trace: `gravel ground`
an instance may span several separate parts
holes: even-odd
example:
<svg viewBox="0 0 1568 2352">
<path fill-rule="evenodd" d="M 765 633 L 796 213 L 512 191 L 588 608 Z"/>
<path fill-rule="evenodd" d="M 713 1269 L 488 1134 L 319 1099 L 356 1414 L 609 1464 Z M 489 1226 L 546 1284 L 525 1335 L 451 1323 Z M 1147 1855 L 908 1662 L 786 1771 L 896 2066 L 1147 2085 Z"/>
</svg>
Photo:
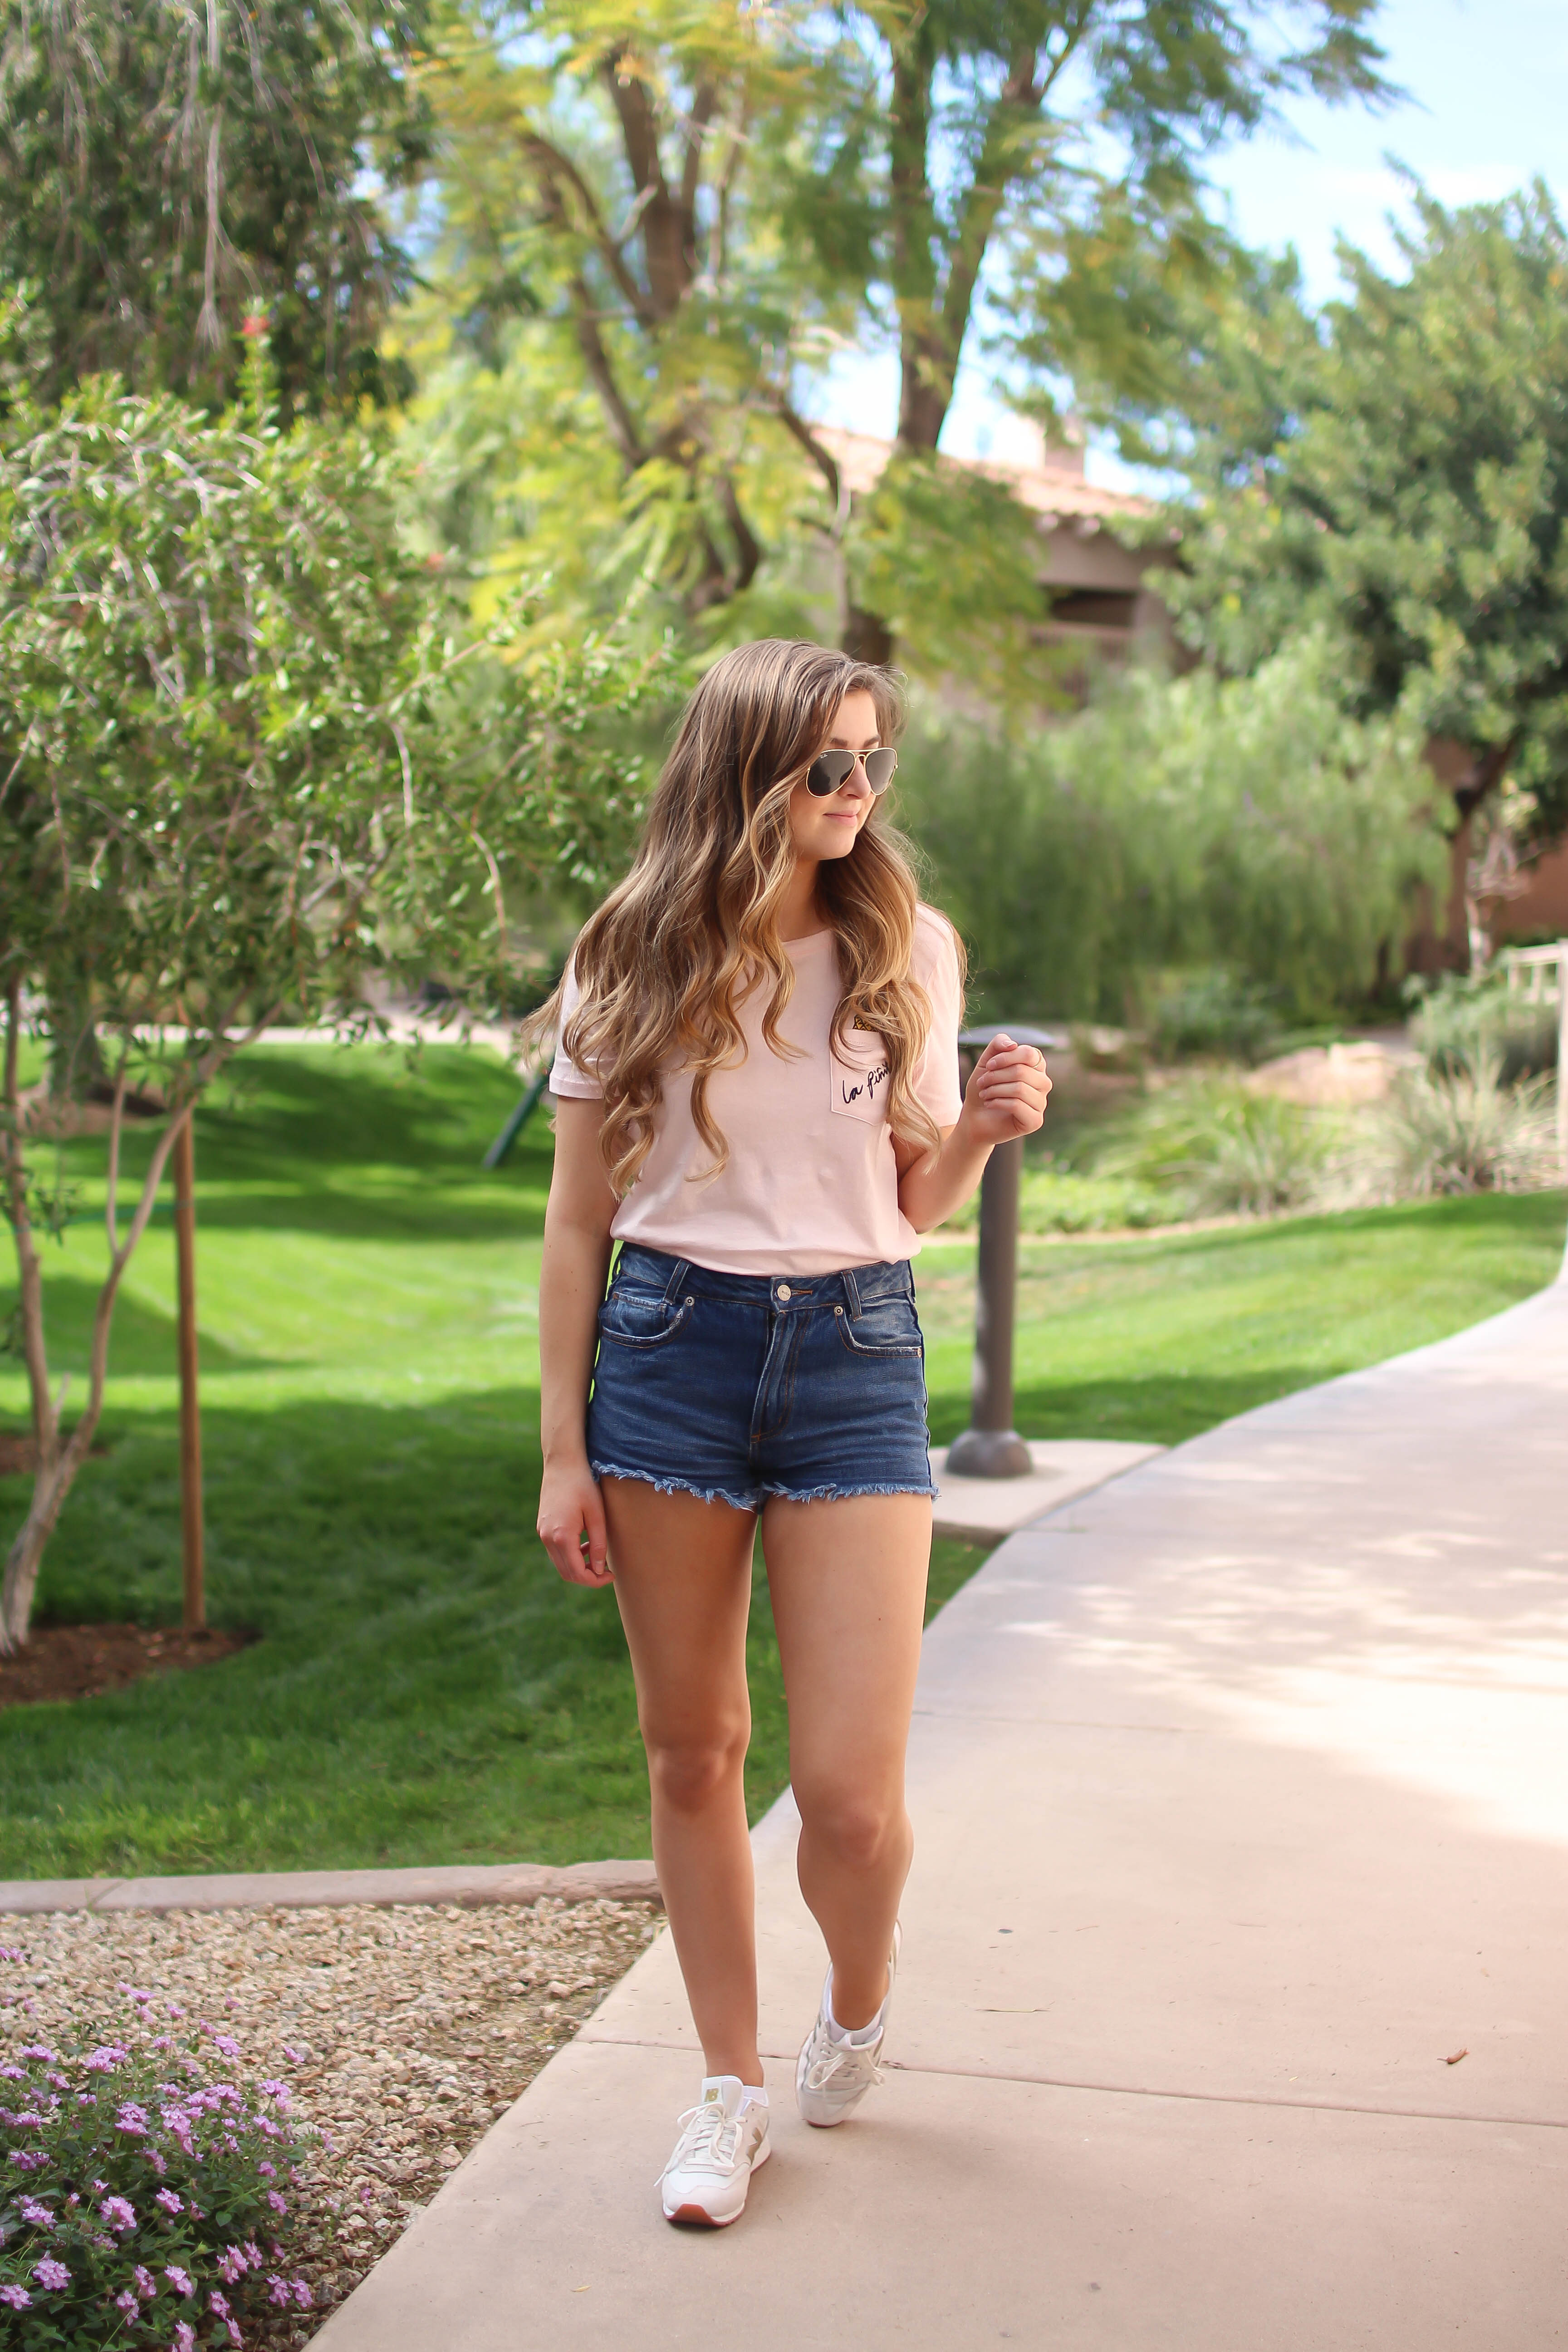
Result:
<svg viewBox="0 0 1568 2352">
<path fill-rule="evenodd" d="M 312 2285 L 316 2306 L 309 2320 L 280 2315 L 268 2334 L 247 2338 L 277 2348 L 303 2346 L 496 2118 L 519 2095 L 660 1928 L 652 1905 L 598 1901 L 570 1906 L 549 1897 L 529 1906 L 264 1909 L 207 1914 L 64 1914 L 5 1919 L 5 1937 L 26 1956 L 5 1979 L 10 2002 L 0 2006 L 0 2047 L 114 2021 L 127 2010 L 118 1986 L 127 1981 L 222 2025 L 240 2042 L 247 2073 L 289 2075 L 296 2113 L 326 2135 L 301 2186 L 302 2231 L 289 2262 Z M 308 2053 L 299 2067 L 284 2061 L 283 2042 Z"/>
</svg>

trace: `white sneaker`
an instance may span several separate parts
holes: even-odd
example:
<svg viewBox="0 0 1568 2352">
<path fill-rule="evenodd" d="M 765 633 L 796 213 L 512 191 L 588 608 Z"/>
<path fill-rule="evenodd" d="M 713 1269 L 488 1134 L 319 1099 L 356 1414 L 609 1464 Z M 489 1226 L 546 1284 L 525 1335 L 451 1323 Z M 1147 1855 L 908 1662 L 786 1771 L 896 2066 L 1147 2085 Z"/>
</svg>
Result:
<svg viewBox="0 0 1568 2352">
<path fill-rule="evenodd" d="M 723 2227 L 736 2220 L 744 2209 L 751 2176 L 771 2155 L 767 2091 L 742 2084 L 737 2076 L 721 2076 L 703 2078 L 700 2102 L 682 2116 L 679 2138 L 660 2179 L 664 2214 L 668 2221 Z"/>
<path fill-rule="evenodd" d="M 889 1990 L 874 2019 L 865 2027 L 850 2031 L 838 2026 L 831 2010 L 832 1967 L 825 1982 L 817 2021 L 800 2051 L 796 2072 L 797 2098 L 801 2116 L 807 2124 L 822 2127 L 838 2126 L 853 2113 L 867 2091 L 883 2080 L 878 2062 L 885 2036 L 901 1941 L 901 1929 L 895 1924 L 893 1947 L 889 1958 Z"/>
</svg>

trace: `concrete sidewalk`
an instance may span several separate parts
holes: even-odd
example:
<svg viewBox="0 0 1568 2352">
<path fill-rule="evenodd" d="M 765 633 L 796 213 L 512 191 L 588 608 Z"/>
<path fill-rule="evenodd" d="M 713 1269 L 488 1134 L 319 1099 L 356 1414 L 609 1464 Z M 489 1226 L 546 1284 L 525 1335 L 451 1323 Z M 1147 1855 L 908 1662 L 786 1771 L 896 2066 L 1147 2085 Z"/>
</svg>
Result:
<svg viewBox="0 0 1568 2352">
<path fill-rule="evenodd" d="M 1142 1466 L 1010 1538 L 930 1632 L 910 1759 L 918 1839 L 887 2085 L 844 2130 L 811 2133 L 794 2116 L 793 2059 L 820 1991 L 821 1948 L 794 1885 L 789 1800 L 757 1832 L 764 2030 L 776 2153 L 735 2230 L 692 2236 L 658 2220 L 654 2182 L 700 2072 L 668 1936 L 639 1962 L 316 2340 L 323 2352 L 682 2352 L 720 2334 L 763 2352 L 1065 2344 L 1089 2352 L 1536 2352 L 1568 2341 L 1563 2213 L 1568 2185 L 1568 1284 L 1447 1343 L 1265 1408 Z"/>
</svg>

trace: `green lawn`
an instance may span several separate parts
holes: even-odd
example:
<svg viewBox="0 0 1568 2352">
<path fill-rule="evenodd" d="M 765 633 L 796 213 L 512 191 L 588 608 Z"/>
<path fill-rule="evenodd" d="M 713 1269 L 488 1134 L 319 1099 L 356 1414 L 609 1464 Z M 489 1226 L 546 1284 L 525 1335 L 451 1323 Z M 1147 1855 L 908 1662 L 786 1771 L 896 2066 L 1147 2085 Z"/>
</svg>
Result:
<svg viewBox="0 0 1568 2352">
<path fill-rule="evenodd" d="M 560 1861 L 648 1850 L 642 1760 L 613 1599 L 561 1587 L 531 1533 L 538 1468 L 534 1283 L 550 1145 L 542 1122 L 495 1177 L 477 1163 L 516 1095 L 512 1077 L 486 1055 L 433 1049 L 412 1074 L 396 1053 L 253 1049 L 231 1096 L 203 1117 L 198 1138 L 210 1604 L 213 1621 L 258 1628 L 263 1640 L 221 1664 L 81 1704 L 0 1713 L 0 1876 L 517 1857 Z M 1568 1202 L 1555 1195 L 1449 1203 L 1153 1240 L 1031 1245 L 1021 1286 L 1019 1425 L 1030 1433 L 1178 1439 L 1249 1404 L 1453 1329 L 1541 1286 L 1557 1269 Z M 44 1572 L 41 1615 L 177 1621 L 179 1576 L 172 1241 L 155 1226 L 135 1263 L 117 1328 L 104 1455 L 94 1460 L 68 1507 Z M 921 1262 L 936 1434 L 949 1436 L 965 1419 L 970 1244 L 940 1244 Z M 49 1258 L 49 1308 L 58 1365 L 80 1377 L 101 1233 L 78 1223 Z M 751 1636 L 756 1716 L 749 1793 L 760 1811 L 786 1777 L 783 1700 L 764 1591 Z M 972 1572 L 979 1552 L 942 1544 L 933 1567 L 933 1606 Z M 83 1142 L 65 1155 L 86 1210 L 96 1197 L 102 1147 Z M 10 1364 L 0 1370 L 0 1423 L 24 1421 L 23 1383 Z M 26 1490 L 0 1481 L 0 1532 L 16 1525 Z"/>
</svg>

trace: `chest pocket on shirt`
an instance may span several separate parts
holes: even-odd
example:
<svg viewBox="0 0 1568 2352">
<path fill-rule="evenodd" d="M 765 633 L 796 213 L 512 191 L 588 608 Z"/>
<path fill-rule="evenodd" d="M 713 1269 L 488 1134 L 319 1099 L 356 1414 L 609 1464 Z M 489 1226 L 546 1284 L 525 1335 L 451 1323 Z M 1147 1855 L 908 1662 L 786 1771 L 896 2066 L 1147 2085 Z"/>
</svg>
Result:
<svg viewBox="0 0 1568 2352">
<path fill-rule="evenodd" d="M 836 1044 L 830 1046 L 830 1107 L 835 1114 L 873 1125 L 884 1121 L 890 1086 L 890 1070 L 884 1042 L 878 1034 L 857 1028 L 846 1033 L 847 1054 L 841 1055 Z"/>
</svg>

